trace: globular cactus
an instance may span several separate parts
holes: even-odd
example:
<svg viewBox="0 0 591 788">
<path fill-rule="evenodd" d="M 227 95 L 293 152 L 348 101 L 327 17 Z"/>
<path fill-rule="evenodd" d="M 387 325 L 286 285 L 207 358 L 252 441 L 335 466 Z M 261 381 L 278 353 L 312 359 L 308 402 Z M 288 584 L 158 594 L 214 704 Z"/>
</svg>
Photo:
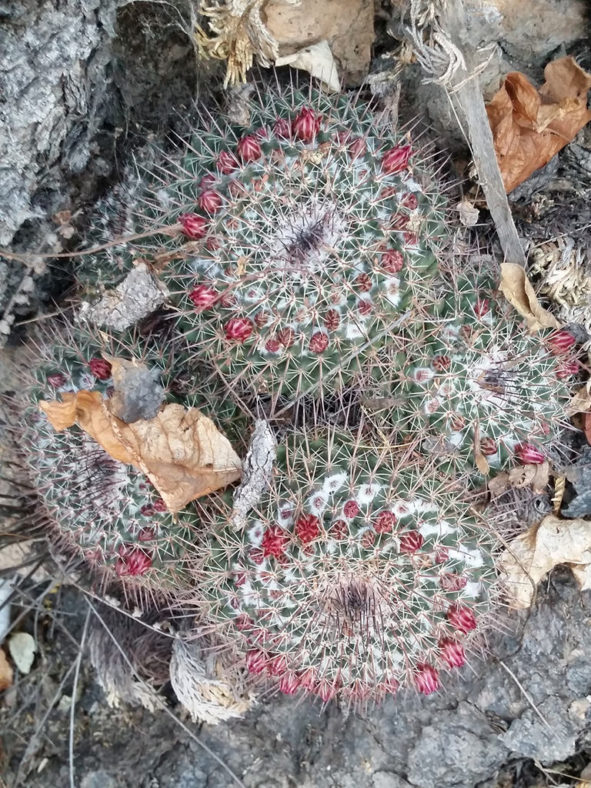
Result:
<svg viewBox="0 0 591 788">
<path fill-rule="evenodd" d="M 414 687 L 425 695 L 439 688 L 441 675 L 462 666 L 490 608 L 494 573 L 492 557 L 495 542 L 490 525 L 484 527 L 470 511 L 462 481 L 434 472 L 433 467 L 404 456 L 394 459 L 389 445 L 375 446 L 361 436 L 327 429 L 312 437 L 309 432 L 292 434 L 279 448 L 276 473 L 271 487 L 250 514 L 246 528 L 237 530 L 228 513 L 220 511 L 194 571 L 200 612 L 216 631 L 239 642 L 247 668 L 287 694 L 311 693 L 326 702 L 335 696 L 353 705 L 380 699 L 402 687 Z"/>
<path fill-rule="evenodd" d="M 116 248 L 118 259 L 154 261 L 177 309 L 178 327 L 187 340 L 192 354 L 199 354 L 236 385 L 290 400 L 304 393 L 337 390 L 359 367 L 368 348 L 389 338 L 393 323 L 402 320 L 437 269 L 435 252 L 445 237 L 443 189 L 428 157 L 406 137 L 396 136 L 362 100 L 324 96 L 319 91 L 283 88 L 252 101 L 249 126 L 240 129 L 219 118 L 207 118 L 186 146 L 183 156 L 152 167 L 142 199 L 136 202 L 135 228 L 138 233 L 162 230 L 152 238 L 140 237 Z"/>
<path fill-rule="evenodd" d="M 147 602 L 173 596 L 188 585 L 185 562 L 196 537 L 198 525 L 193 511 L 186 511 L 177 516 L 171 515 L 149 480 L 140 471 L 113 458 L 92 438 L 76 425 L 57 433 L 37 404 L 42 400 L 61 400 L 61 395 L 86 389 L 109 396 L 112 388 L 111 365 L 102 355 L 99 344 L 91 344 L 83 332 L 58 330 L 47 334 L 37 348 L 35 364 L 29 368 L 30 380 L 23 380 L 28 401 L 22 404 L 22 412 L 15 431 L 30 478 L 36 487 L 39 499 L 39 513 L 49 544 L 58 554 L 89 568 L 100 591 L 112 586 L 120 588 L 130 600 Z"/>
<path fill-rule="evenodd" d="M 566 330 L 547 332 L 546 336 L 532 335 L 488 277 L 475 273 L 471 277 L 457 276 L 446 284 L 446 293 L 425 324 L 410 326 L 396 347 L 385 348 L 369 375 L 369 383 L 360 383 L 365 400 L 381 428 L 402 431 L 422 442 L 424 451 L 435 455 L 452 469 L 473 470 L 484 460 L 495 471 L 519 463 L 542 463 L 559 447 L 561 431 L 566 427 L 570 380 L 580 369 L 572 350 L 576 339 Z"/>
</svg>

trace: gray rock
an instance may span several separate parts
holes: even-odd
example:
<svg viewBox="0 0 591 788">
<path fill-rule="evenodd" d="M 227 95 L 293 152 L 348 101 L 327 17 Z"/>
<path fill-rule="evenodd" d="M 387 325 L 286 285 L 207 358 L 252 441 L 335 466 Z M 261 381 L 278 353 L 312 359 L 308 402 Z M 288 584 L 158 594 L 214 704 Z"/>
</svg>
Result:
<svg viewBox="0 0 591 788">
<path fill-rule="evenodd" d="M 576 741 L 580 728 L 576 720 L 570 719 L 567 708 L 562 704 L 558 703 L 553 698 L 549 698 L 534 709 L 529 707 L 518 719 L 514 720 L 506 734 L 500 737 L 515 755 L 539 760 L 543 764 L 550 764 L 564 760 L 574 754 Z"/>
</svg>

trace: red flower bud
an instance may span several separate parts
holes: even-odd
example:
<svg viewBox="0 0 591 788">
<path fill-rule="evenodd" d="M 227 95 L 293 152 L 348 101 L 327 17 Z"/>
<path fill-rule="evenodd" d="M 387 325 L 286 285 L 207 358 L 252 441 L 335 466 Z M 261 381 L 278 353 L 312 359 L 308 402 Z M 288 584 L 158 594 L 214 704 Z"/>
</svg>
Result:
<svg viewBox="0 0 591 788">
<path fill-rule="evenodd" d="M 179 215 L 179 221 L 182 227 L 184 233 L 190 240 L 198 240 L 205 237 L 207 229 L 207 221 L 205 218 L 193 213 Z"/>
<path fill-rule="evenodd" d="M 210 189 L 216 182 L 216 176 L 212 173 L 208 173 L 202 177 L 199 184 L 199 189 L 203 191 Z"/>
<path fill-rule="evenodd" d="M 475 304 L 474 309 L 475 315 L 478 317 L 482 317 L 489 312 L 490 308 L 490 301 L 486 297 L 482 299 L 478 299 Z"/>
<path fill-rule="evenodd" d="M 377 533 L 387 533 L 391 532 L 396 524 L 397 520 L 396 516 L 390 511 L 381 511 L 373 522 L 373 527 Z"/>
<path fill-rule="evenodd" d="M 347 524 L 345 520 L 339 519 L 334 522 L 331 527 L 329 533 L 332 538 L 338 540 L 342 540 L 348 537 L 348 528 Z"/>
<path fill-rule="evenodd" d="M 47 383 L 54 388 L 59 388 L 66 384 L 66 377 L 61 373 L 54 373 L 47 376 Z"/>
<path fill-rule="evenodd" d="M 307 544 L 315 540 L 320 535 L 320 526 L 319 517 L 312 515 L 303 515 L 296 520 L 295 528 L 295 532 L 302 543 Z"/>
<path fill-rule="evenodd" d="M 280 680 L 279 685 L 279 689 L 282 693 L 290 695 L 296 693 L 300 686 L 300 681 L 295 673 L 285 673 Z"/>
<path fill-rule="evenodd" d="M 277 353 L 281 348 L 282 346 L 278 339 L 270 338 L 265 344 L 265 349 L 269 352 Z"/>
<path fill-rule="evenodd" d="M 367 149 L 367 145 L 365 139 L 361 137 L 357 137 L 350 142 L 348 146 L 348 152 L 352 159 L 355 159 L 359 157 L 364 155 Z"/>
<path fill-rule="evenodd" d="M 458 642 L 449 638 L 445 638 L 440 641 L 439 645 L 441 650 L 441 656 L 450 668 L 457 667 L 462 667 L 465 663 L 465 654 L 463 646 Z"/>
<path fill-rule="evenodd" d="M 403 196 L 401 201 L 401 205 L 411 211 L 415 210 L 418 205 L 418 200 L 416 194 L 409 192 Z"/>
<path fill-rule="evenodd" d="M 433 667 L 427 664 L 423 664 L 418 666 L 415 676 L 415 684 L 420 693 L 428 695 L 438 690 L 440 686 L 438 671 Z"/>
<path fill-rule="evenodd" d="M 347 518 L 353 518 L 359 514 L 360 510 L 359 506 L 355 500 L 348 500 L 344 505 L 343 509 L 344 513 Z"/>
<path fill-rule="evenodd" d="M 262 552 L 264 557 L 272 556 L 279 559 L 284 554 L 285 548 L 289 540 L 289 536 L 283 529 L 278 526 L 269 526 L 264 532 L 261 544 Z"/>
<path fill-rule="evenodd" d="M 112 372 L 111 364 L 107 361 L 96 357 L 90 360 L 89 365 L 90 370 L 94 377 L 102 381 L 108 380 L 111 376 Z"/>
<path fill-rule="evenodd" d="M 231 318 L 226 324 L 224 329 L 226 338 L 231 341 L 235 341 L 241 344 L 245 342 L 250 336 L 253 330 L 253 324 L 251 320 L 247 318 Z"/>
<path fill-rule="evenodd" d="M 471 609 L 467 607 L 455 604 L 450 607 L 447 613 L 448 622 L 457 630 L 466 633 L 476 628 L 477 624 L 475 616 Z"/>
<path fill-rule="evenodd" d="M 210 214 L 215 214 L 220 208 L 222 204 L 222 198 L 220 194 L 213 190 L 205 190 L 199 195 L 198 202 L 200 208 Z"/>
<path fill-rule="evenodd" d="M 417 531 L 408 531 L 400 536 L 400 549 L 402 553 L 413 553 L 420 549 L 424 542 L 423 536 Z"/>
<path fill-rule="evenodd" d="M 461 591 L 467 584 L 467 578 L 452 572 L 442 574 L 440 578 L 440 585 L 442 589 L 449 591 Z M 444 563 L 445 561 L 441 561 L 436 559 L 436 563 Z M 447 561 L 447 555 L 445 559 Z"/>
<path fill-rule="evenodd" d="M 233 154 L 227 151 L 222 151 L 219 155 L 216 164 L 218 170 L 223 174 L 230 174 L 239 167 L 239 162 Z"/>
<path fill-rule="evenodd" d="M 311 142 L 316 136 L 320 128 L 320 117 L 310 108 L 303 108 L 293 122 L 293 133 L 301 140 L 305 142 Z"/>
<path fill-rule="evenodd" d="M 258 160 L 262 155 L 262 150 L 258 141 L 254 135 L 246 135 L 240 139 L 237 145 L 237 153 L 243 162 L 250 162 Z"/>
<path fill-rule="evenodd" d="M 288 327 L 277 332 L 277 338 L 282 345 L 287 348 L 291 347 L 294 344 L 295 338 L 294 330 Z"/>
<path fill-rule="evenodd" d="M 290 121 L 284 118 L 278 118 L 275 122 L 273 127 L 273 131 L 276 136 L 280 139 L 289 139 L 292 134 L 292 130 Z"/>
<path fill-rule="evenodd" d="M 329 344 L 329 339 L 328 335 L 322 332 L 317 332 L 312 335 L 309 344 L 309 348 L 312 352 L 320 354 L 326 350 Z"/>
<path fill-rule="evenodd" d="M 412 150 L 410 145 L 401 145 L 393 148 L 386 152 L 383 157 L 381 162 L 383 171 L 387 174 L 392 174 L 400 172 L 406 169 L 411 155 Z"/>
<path fill-rule="evenodd" d="M 161 512 L 159 513 L 165 512 L 167 511 L 167 507 L 165 503 L 162 499 L 163 498 L 158 498 L 153 501 L 153 507 L 156 512 Z"/>
<path fill-rule="evenodd" d="M 137 576 L 145 574 L 152 567 L 152 560 L 149 555 L 139 548 L 135 548 L 127 552 L 125 552 L 117 562 L 115 568 L 116 573 L 119 577 L 130 576 Z"/>
<path fill-rule="evenodd" d="M 443 355 L 438 355 L 433 358 L 432 365 L 435 370 L 442 373 L 446 371 L 450 368 L 451 364 L 451 360 L 449 356 Z"/>
<path fill-rule="evenodd" d="M 371 277 L 366 273 L 360 273 L 355 280 L 355 284 L 357 289 L 362 292 L 369 292 L 372 287 L 372 281 Z"/>
<path fill-rule="evenodd" d="M 212 287 L 208 285 L 203 284 L 197 286 L 189 292 L 189 297 L 197 309 L 201 311 L 211 307 L 215 304 L 219 297 L 219 293 Z"/>
<path fill-rule="evenodd" d="M 380 265 L 387 273 L 394 274 L 400 272 L 404 264 L 404 257 L 400 251 L 393 249 L 386 249 L 386 251 L 380 255 Z"/>
<path fill-rule="evenodd" d="M 546 458 L 542 451 L 532 443 L 520 443 L 515 446 L 515 454 L 519 461 L 525 464 L 540 464 L 544 462 Z"/>
<path fill-rule="evenodd" d="M 325 327 L 329 330 L 335 330 L 339 328 L 340 322 L 340 316 L 338 311 L 334 309 L 329 309 L 326 314 L 324 318 L 324 323 Z"/>
<path fill-rule="evenodd" d="M 262 673 L 267 667 L 268 660 L 264 652 L 257 650 L 249 650 L 246 655 L 246 666 L 248 671 L 256 675 Z"/>
<path fill-rule="evenodd" d="M 556 370 L 556 375 L 558 379 L 564 379 L 569 377 L 578 373 L 580 368 L 579 362 L 575 360 L 563 362 Z"/>
</svg>

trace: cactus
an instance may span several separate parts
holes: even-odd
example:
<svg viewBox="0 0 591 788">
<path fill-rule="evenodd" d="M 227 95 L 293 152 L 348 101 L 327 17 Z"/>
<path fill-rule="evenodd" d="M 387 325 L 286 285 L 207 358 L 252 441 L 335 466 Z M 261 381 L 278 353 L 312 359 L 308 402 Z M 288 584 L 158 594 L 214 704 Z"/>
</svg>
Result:
<svg viewBox="0 0 591 788">
<path fill-rule="evenodd" d="M 59 327 L 48 332 L 36 349 L 35 365 L 28 368 L 31 377 L 25 390 L 29 401 L 22 405 L 21 423 L 28 426 L 18 428 L 18 438 L 29 469 L 29 476 L 37 488 L 49 544 L 68 558 L 84 562 L 103 591 L 110 586 L 122 588 L 128 598 L 147 602 L 175 595 L 185 588 L 189 580 L 185 564 L 197 536 L 199 525 L 191 506 L 176 516 L 171 515 L 148 479 L 140 471 L 113 458 L 76 425 L 58 434 L 38 407 L 39 400 L 59 399 L 61 394 L 82 389 L 97 391 L 108 397 L 112 390 L 111 367 L 98 343 L 92 343 L 82 329 Z M 222 417 L 231 413 L 234 430 L 245 432 L 244 421 L 232 403 L 223 404 L 219 385 L 211 386 L 209 380 L 200 389 L 194 380 L 178 381 L 177 369 L 172 365 L 161 369 L 164 382 L 181 384 L 183 403 L 195 406 L 207 404 Z M 146 358 L 152 361 L 159 357 L 156 351 Z M 136 340 L 135 351 L 140 352 L 140 343 Z"/>
<path fill-rule="evenodd" d="M 201 615 L 220 633 L 226 629 L 241 646 L 244 661 L 251 673 L 263 676 L 285 693 L 309 692 L 326 702 L 336 696 L 353 705 L 379 699 L 405 685 L 427 694 L 439 687 L 441 674 L 462 666 L 491 603 L 494 540 L 490 527 L 483 527 L 470 511 L 462 481 L 434 473 L 433 467 L 402 456 L 394 460 L 389 446 L 367 446 L 364 437 L 329 429 L 312 436 L 309 432 L 291 434 L 279 448 L 276 475 L 269 491 L 250 514 L 247 527 L 239 533 L 224 510 L 209 528 L 210 537 L 201 547 L 195 570 Z"/>
<path fill-rule="evenodd" d="M 403 317 L 437 269 L 434 252 L 445 233 L 443 221 L 445 199 L 427 156 L 405 138 L 394 136 L 363 101 L 286 88 L 279 92 L 271 90 L 250 107 L 250 126 L 240 129 L 213 118 L 195 133 L 181 159 L 153 167 L 135 219 L 137 233 L 160 229 L 151 239 L 140 238 L 115 248 L 118 261 L 166 259 L 160 274 L 177 308 L 179 328 L 192 348 L 225 376 L 257 392 L 293 399 L 304 393 L 337 390 L 358 369 L 369 346 L 379 345 Z"/>
<path fill-rule="evenodd" d="M 398 346 L 385 348 L 361 387 L 375 419 L 383 429 L 398 429 L 423 440 L 423 450 L 437 455 L 448 469 L 475 470 L 478 456 L 485 458 L 490 468 L 498 470 L 519 462 L 539 463 L 550 457 L 560 444 L 560 432 L 567 425 L 566 408 L 569 398 L 569 378 L 579 370 L 573 353 L 574 337 L 566 331 L 548 332 L 545 337 L 532 336 L 487 277 L 476 273 L 471 277 L 458 276 L 427 322 L 409 327 Z"/>
</svg>

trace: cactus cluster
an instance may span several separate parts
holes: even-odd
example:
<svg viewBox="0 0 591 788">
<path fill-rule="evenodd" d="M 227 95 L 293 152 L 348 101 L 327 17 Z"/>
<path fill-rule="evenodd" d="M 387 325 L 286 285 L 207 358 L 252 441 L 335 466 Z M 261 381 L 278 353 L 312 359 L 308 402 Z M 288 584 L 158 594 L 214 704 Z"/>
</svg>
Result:
<svg viewBox="0 0 591 788">
<path fill-rule="evenodd" d="M 60 543 L 126 589 L 157 589 L 198 610 L 199 631 L 218 634 L 252 675 L 290 694 L 300 691 L 357 705 L 410 686 L 427 695 L 438 688 L 442 674 L 460 668 L 477 641 L 494 599 L 494 526 L 473 507 L 483 456 L 494 471 L 518 462 L 540 463 L 557 449 L 571 378 L 578 370 L 571 335 L 565 330 L 531 337 L 496 290 L 488 272 L 461 270 L 445 250 L 451 243 L 442 188 L 434 169 L 411 137 L 395 137 L 364 101 L 291 88 L 267 91 L 252 102 L 248 123 L 243 129 L 210 116 L 180 153 L 153 167 L 142 192 L 134 185 L 124 219 L 133 237 L 92 258 L 81 273 L 84 295 L 114 283 L 139 260 L 150 266 L 171 295 L 161 329 L 109 337 L 125 357 L 140 358 L 161 370 L 168 399 L 205 410 L 244 453 L 253 417 L 269 412 L 280 441 L 272 477 L 240 527 L 232 514 L 232 490 L 191 504 L 175 518 L 162 509 L 140 473 L 111 459 L 78 430 L 55 436 L 39 414 L 33 420 L 31 464 Z M 86 337 L 83 351 L 52 350 L 58 355 L 39 364 L 32 400 L 85 386 L 109 393 L 108 363 Z M 360 418 L 338 429 L 315 417 L 318 402 L 353 403 Z M 295 424 L 295 401 L 312 403 L 310 420 Z M 88 328 L 98 348 L 106 333 Z"/>
</svg>

